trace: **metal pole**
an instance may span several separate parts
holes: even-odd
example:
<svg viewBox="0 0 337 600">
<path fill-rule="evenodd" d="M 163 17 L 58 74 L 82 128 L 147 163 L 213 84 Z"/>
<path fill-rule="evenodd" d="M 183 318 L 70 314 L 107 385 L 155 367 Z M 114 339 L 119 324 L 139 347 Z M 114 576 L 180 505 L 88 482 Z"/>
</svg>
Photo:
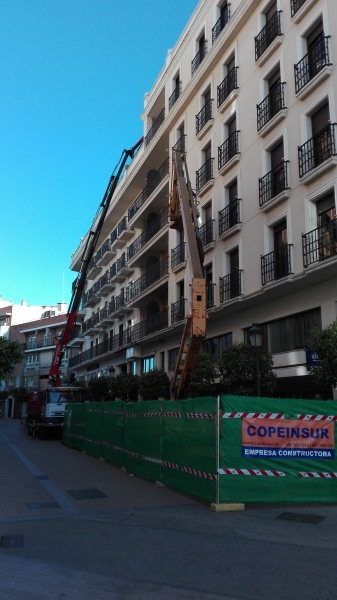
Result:
<svg viewBox="0 0 337 600">
<path fill-rule="evenodd" d="M 258 349 L 256 346 L 256 371 L 257 389 L 257 397 L 260 397 L 260 379 L 259 360 L 258 353 Z"/>
<path fill-rule="evenodd" d="M 220 476 L 218 472 L 220 465 L 220 396 L 217 397 L 216 412 L 216 478 L 216 504 L 219 504 L 220 500 L 219 480 Z"/>
</svg>

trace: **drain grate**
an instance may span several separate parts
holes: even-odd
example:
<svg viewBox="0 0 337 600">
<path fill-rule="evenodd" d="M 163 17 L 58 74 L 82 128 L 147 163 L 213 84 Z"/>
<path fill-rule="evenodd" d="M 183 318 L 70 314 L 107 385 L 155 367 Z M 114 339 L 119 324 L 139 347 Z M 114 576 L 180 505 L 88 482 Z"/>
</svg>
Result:
<svg viewBox="0 0 337 600">
<path fill-rule="evenodd" d="M 39 476 L 36 476 L 36 479 L 41 480 L 48 480 L 49 478 L 47 476 L 43 475 Z"/>
<path fill-rule="evenodd" d="M 68 493 L 73 499 L 78 500 L 83 500 L 96 499 L 107 498 L 109 497 L 100 491 L 101 490 L 95 489 L 84 489 L 80 490 L 73 490 L 67 491 L 67 495 Z"/>
<path fill-rule="evenodd" d="M 56 502 L 42 502 L 40 503 L 26 503 L 26 505 L 29 510 L 40 509 L 49 509 L 60 508 L 59 504 Z"/>
<path fill-rule="evenodd" d="M 300 522 L 303 523 L 316 524 L 322 521 L 322 520 L 326 517 L 313 514 L 309 514 L 291 513 L 286 512 L 276 517 L 276 519 L 288 521 Z"/>
<path fill-rule="evenodd" d="M 14 535 L 10 536 L 4 536 L 0 537 L 0 547 L 7 548 L 11 548 L 22 547 L 23 545 L 23 536 L 21 535 Z"/>
</svg>

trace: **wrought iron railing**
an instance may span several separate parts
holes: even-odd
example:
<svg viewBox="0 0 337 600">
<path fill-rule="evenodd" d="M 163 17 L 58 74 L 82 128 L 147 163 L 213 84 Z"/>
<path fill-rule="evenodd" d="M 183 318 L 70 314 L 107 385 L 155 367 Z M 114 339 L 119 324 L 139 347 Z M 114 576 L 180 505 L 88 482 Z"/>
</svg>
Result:
<svg viewBox="0 0 337 600">
<path fill-rule="evenodd" d="M 163 122 L 165 118 L 165 106 L 161 111 L 150 129 L 145 137 L 145 145 L 147 146 L 152 140 L 156 134 Z"/>
<path fill-rule="evenodd" d="M 226 231 L 230 229 L 241 222 L 240 211 L 240 199 L 236 198 L 230 203 L 221 211 L 219 211 L 219 235 L 222 235 Z"/>
<path fill-rule="evenodd" d="M 125 306 L 126 295 L 124 291 L 122 291 L 119 295 L 115 297 L 115 312 L 116 312 L 121 308 Z"/>
<path fill-rule="evenodd" d="M 47 347 L 49 346 L 56 345 L 56 341 L 54 337 L 48 336 L 49 337 L 45 337 L 41 340 L 31 340 L 23 345 L 25 350 L 30 350 L 34 349 Z"/>
<path fill-rule="evenodd" d="M 196 134 L 197 134 L 202 130 L 206 123 L 212 119 L 212 107 L 213 99 L 208 99 L 210 100 L 207 100 L 202 108 L 196 116 Z"/>
<path fill-rule="evenodd" d="M 292 273 L 291 260 L 291 244 L 284 244 L 283 246 L 261 257 L 261 263 L 262 285 L 264 285 L 270 282 L 286 277 Z"/>
<path fill-rule="evenodd" d="M 257 61 L 274 40 L 274 39 L 280 35 L 282 35 L 281 30 L 281 18 L 280 20 L 281 11 L 276 11 L 272 16 L 263 28 L 255 39 L 255 60 Z"/>
<path fill-rule="evenodd" d="M 308 83 L 326 66 L 331 65 L 329 54 L 329 36 L 324 36 L 323 34 L 312 47 L 308 53 L 294 66 L 295 82 L 295 93 L 297 93 Z"/>
<path fill-rule="evenodd" d="M 83 301 L 83 305 L 84 307 L 89 303 L 87 302 L 91 301 L 93 297 L 94 299 L 95 293 L 95 286 L 93 286 L 89 291 L 84 294 Z"/>
<path fill-rule="evenodd" d="M 206 309 L 214 308 L 215 304 L 215 283 L 206 283 Z"/>
<path fill-rule="evenodd" d="M 221 16 L 220 17 L 212 29 L 212 43 L 214 43 L 216 39 L 217 39 L 221 32 L 229 21 L 230 19 L 230 4 L 228 3 L 225 9 L 221 12 Z"/>
<path fill-rule="evenodd" d="M 172 270 L 185 261 L 185 242 L 181 242 L 178 246 L 171 250 L 171 268 Z"/>
<path fill-rule="evenodd" d="M 207 41 L 205 40 L 201 45 L 199 50 L 195 56 L 191 63 L 191 70 L 192 76 L 204 59 L 207 52 Z"/>
<path fill-rule="evenodd" d="M 213 164 L 214 158 L 209 158 L 196 173 L 196 187 L 197 193 L 209 180 L 213 179 Z"/>
<path fill-rule="evenodd" d="M 203 247 L 215 241 L 214 232 L 214 220 L 210 219 L 206 221 L 204 225 L 199 228 L 199 238 Z"/>
<path fill-rule="evenodd" d="M 239 154 L 239 131 L 237 130 L 232 133 L 218 149 L 218 168 L 219 170 L 236 155 Z"/>
<path fill-rule="evenodd" d="M 220 303 L 237 297 L 242 295 L 242 270 L 236 270 L 231 273 L 221 278 L 220 279 Z"/>
<path fill-rule="evenodd" d="M 168 257 L 165 258 L 152 267 L 143 275 L 138 279 L 129 285 L 127 289 L 126 294 L 127 302 L 131 301 L 148 288 L 168 274 Z"/>
<path fill-rule="evenodd" d="M 285 109 L 284 89 L 285 83 L 280 82 L 274 87 L 270 93 L 257 107 L 257 130 L 259 131 L 279 112 L 283 109 Z"/>
<path fill-rule="evenodd" d="M 302 236 L 303 258 L 303 263 L 305 268 L 313 264 L 327 259 L 337 255 L 337 220 L 333 218 L 333 220 L 303 235 Z"/>
<path fill-rule="evenodd" d="M 169 111 L 172 108 L 178 99 L 181 93 L 181 81 L 179 81 L 178 86 L 177 84 L 169 98 Z"/>
<path fill-rule="evenodd" d="M 307 1 L 305 0 L 291 0 L 291 17 L 293 17 L 304 4 Z"/>
<path fill-rule="evenodd" d="M 185 305 L 186 299 L 182 297 L 178 301 L 171 304 L 171 325 L 175 324 L 176 323 L 185 319 Z"/>
<path fill-rule="evenodd" d="M 100 290 L 106 285 L 110 283 L 110 276 L 109 272 L 107 272 L 98 280 L 99 282 L 99 290 Z"/>
<path fill-rule="evenodd" d="M 265 204 L 270 200 L 275 197 L 282 192 L 289 189 L 288 184 L 288 168 L 287 166 L 289 161 L 283 161 L 274 168 L 263 177 L 259 179 L 259 204 L 261 208 Z"/>
<path fill-rule="evenodd" d="M 172 148 L 172 150 L 177 150 L 181 152 L 185 152 L 185 142 L 186 134 L 184 134 L 178 139 L 176 143 Z"/>
<path fill-rule="evenodd" d="M 128 261 L 133 257 L 145 246 L 147 242 L 155 236 L 168 222 L 168 207 L 165 207 L 154 219 L 146 228 L 135 240 L 128 248 L 127 253 L 127 259 Z"/>
<path fill-rule="evenodd" d="M 321 164 L 336 154 L 336 149 L 335 124 L 329 124 L 304 144 L 298 148 L 299 164 L 299 176 L 302 177 L 307 173 Z"/>
<path fill-rule="evenodd" d="M 116 273 L 118 274 L 126 265 L 126 261 L 125 252 L 123 252 L 123 253 L 120 257 L 116 262 Z"/>
<path fill-rule="evenodd" d="M 159 331 L 168 327 L 168 307 L 135 325 L 113 336 L 90 349 L 74 357 L 70 358 L 69 363 L 69 367 L 73 367 L 98 357 L 109 352 L 117 351 L 121 348 L 138 342 L 142 339 Z"/>
<path fill-rule="evenodd" d="M 129 222 L 136 213 L 143 205 L 150 196 L 154 190 L 160 183 L 169 173 L 169 157 L 167 157 L 157 171 L 158 177 L 152 179 L 137 197 L 128 210 L 128 216 Z"/>
<path fill-rule="evenodd" d="M 218 109 L 234 89 L 238 89 L 237 78 L 237 71 L 238 67 L 233 67 L 235 68 L 231 69 L 227 75 L 217 88 L 217 103 Z"/>
</svg>

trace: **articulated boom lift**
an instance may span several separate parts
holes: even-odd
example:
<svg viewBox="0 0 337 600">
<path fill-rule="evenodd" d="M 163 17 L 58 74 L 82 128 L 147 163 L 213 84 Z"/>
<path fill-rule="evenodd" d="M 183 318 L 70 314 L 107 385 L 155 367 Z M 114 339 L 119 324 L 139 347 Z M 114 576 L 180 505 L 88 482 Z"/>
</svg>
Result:
<svg viewBox="0 0 337 600">
<path fill-rule="evenodd" d="M 189 178 L 185 156 L 179 150 L 173 150 L 172 185 L 170 199 L 170 209 L 169 216 L 173 223 L 171 227 L 175 228 L 176 224 L 181 215 L 187 250 L 188 262 L 190 267 L 191 277 L 191 310 L 187 317 L 179 351 L 178 357 L 171 385 L 171 400 L 180 399 L 184 397 L 196 363 L 202 342 L 206 334 L 206 283 L 203 265 L 203 250 L 199 236 L 198 219 L 199 214 Z M 178 375 L 180 375 L 177 391 L 175 391 Z"/>
</svg>

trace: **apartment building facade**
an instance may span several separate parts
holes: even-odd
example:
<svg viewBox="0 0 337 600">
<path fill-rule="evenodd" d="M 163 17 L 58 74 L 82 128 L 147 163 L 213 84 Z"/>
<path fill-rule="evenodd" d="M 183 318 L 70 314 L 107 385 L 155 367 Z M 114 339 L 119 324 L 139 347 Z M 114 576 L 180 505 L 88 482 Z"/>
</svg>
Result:
<svg viewBox="0 0 337 600">
<path fill-rule="evenodd" d="M 74 376 L 84 379 L 125 370 L 138 374 L 156 367 L 172 372 L 190 300 L 189 295 L 190 274 L 183 228 L 171 229 L 168 217 L 172 147 L 184 151 L 200 210 L 200 237 L 204 248 L 208 319 L 204 350 L 216 356 L 231 343 L 248 339 L 248 330 L 255 321 L 262 326 L 264 348 L 272 351 L 280 395 L 312 397 L 331 393 L 313 386 L 307 366 L 308 333 L 312 325 L 322 329 L 336 319 L 337 277 L 336 187 L 337 183 L 336 114 L 337 10 L 336 0 L 234 0 L 230 2 L 202 0 L 196 8 L 150 92 L 146 94 L 143 113 L 144 143 L 121 179 L 106 219 L 96 254 L 91 262 L 83 304 L 85 311 L 83 352 L 70 359 L 69 367 Z M 78 271 L 85 238 L 72 257 L 71 269 Z"/>
</svg>

